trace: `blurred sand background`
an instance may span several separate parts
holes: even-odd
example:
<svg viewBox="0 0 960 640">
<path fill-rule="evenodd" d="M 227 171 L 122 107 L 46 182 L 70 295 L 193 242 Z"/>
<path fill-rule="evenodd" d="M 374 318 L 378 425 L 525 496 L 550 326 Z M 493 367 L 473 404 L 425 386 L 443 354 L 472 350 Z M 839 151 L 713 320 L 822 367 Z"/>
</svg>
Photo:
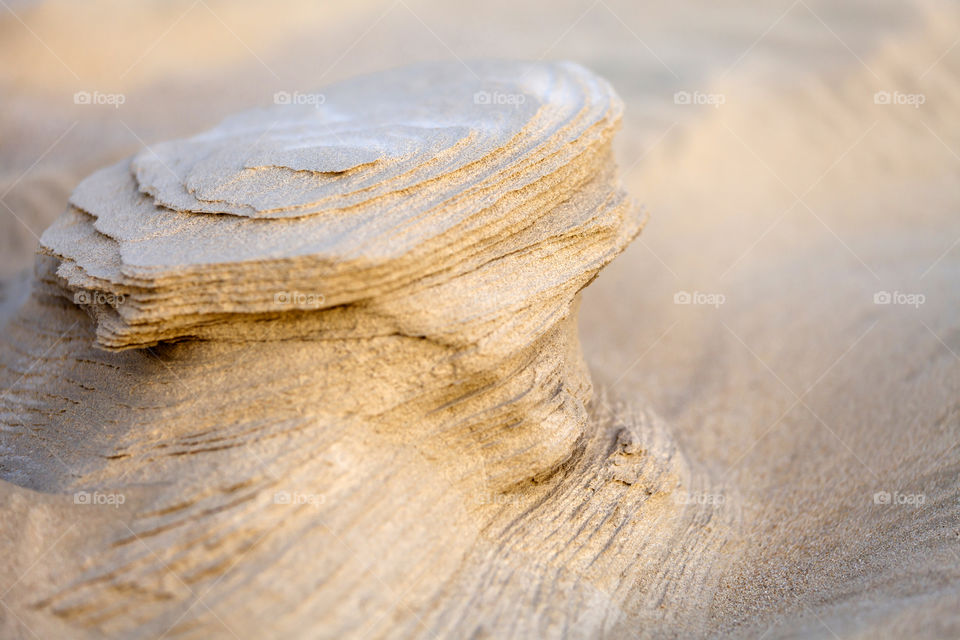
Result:
<svg viewBox="0 0 960 640">
<path fill-rule="evenodd" d="M 272 103 L 275 91 L 308 92 L 340 78 L 419 60 L 487 57 L 576 60 L 608 78 L 628 105 L 617 150 L 625 186 L 650 209 L 651 219 L 640 239 L 587 290 L 581 312 L 584 349 L 598 387 L 662 415 L 687 454 L 729 491 L 742 519 L 716 568 L 719 588 L 701 603 L 712 633 L 752 636 L 960 637 L 960 304 L 960 8 L 955 3 L 872 1 L 683 2 L 648 4 L 615 1 L 450 3 L 433 1 L 234 3 L 209 0 L 134 3 L 0 0 L 0 217 L 4 311 L 21 295 L 38 235 L 63 209 L 68 194 L 82 176 L 154 142 L 203 130 L 233 111 Z M 123 95 L 123 105 L 74 103 L 75 92 Z M 678 292 L 722 295 L 723 305 L 673 303 Z M 876 492 L 923 496 L 923 504 L 876 504 Z M 895 304 L 874 304 L 887 291 Z"/>
</svg>

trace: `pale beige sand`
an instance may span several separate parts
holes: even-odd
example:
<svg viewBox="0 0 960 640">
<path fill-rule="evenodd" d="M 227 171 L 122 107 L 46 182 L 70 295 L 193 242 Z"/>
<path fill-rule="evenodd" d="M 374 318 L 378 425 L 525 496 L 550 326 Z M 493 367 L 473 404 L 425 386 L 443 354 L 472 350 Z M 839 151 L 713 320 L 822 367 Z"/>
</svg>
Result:
<svg viewBox="0 0 960 640">
<path fill-rule="evenodd" d="M 326 449 L 329 476 L 299 477 L 297 460 L 267 457 L 271 471 L 296 484 L 363 488 L 339 515 L 326 521 L 325 536 L 269 539 L 262 551 L 280 575 L 292 577 L 258 586 L 255 561 L 233 563 L 265 531 L 309 527 L 305 522 L 237 518 L 205 551 L 164 546 L 164 537 L 117 546 L 108 561 L 127 566 L 132 578 L 114 592 L 78 587 L 59 604 L 93 604 L 73 621 L 129 625 L 122 604 L 147 594 L 184 603 L 191 621 L 170 634 L 232 637 L 255 629 L 258 620 L 273 618 L 280 633 L 308 628 L 276 604 L 317 576 L 316 598 L 303 605 L 311 619 L 331 636 L 360 629 L 371 636 L 957 637 L 960 634 L 959 20 L 948 5 L 787 3 L 718 9 L 706 3 L 644 14 L 625 5 L 534 7 L 486 4 L 465 16 L 448 5 L 397 5 L 330 70 L 328 78 L 449 54 L 577 59 L 608 77 L 627 102 L 618 159 L 628 188 L 651 208 L 651 221 L 640 240 L 588 289 L 581 306 L 580 334 L 598 393 L 597 424 L 630 427 L 612 452 L 589 447 L 551 503 L 519 520 L 529 503 L 437 484 L 432 467 L 420 457 L 409 461 L 422 475 L 382 478 L 376 470 L 393 468 L 383 434 L 353 433 L 340 447 Z M 182 135 L 213 124 L 238 104 L 268 104 L 274 90 L 292 90 L 325 71 L 391 5 L 362 7 L 302 26 L 308 35 L 259 41 L 252 47 L 279 81 L 229 31 L 217 32 L 219 55 L 187 72 L 163 59 L 206 57 L 185 46 L 193 41 L 187 17 L 145 58 L 143 74 L 120 84 L 129 97 L 119 112 L 72 106 L 68 96 L 124 72 L 130 63 L 104 73 L 97 52 L 72 50 L 64 59 L 85 81 L 78 82 L 9 14 L 2 27 L 9 50 L 25 52 L 4 70 L 4 199 L 38 234 L 61 210 L 73 183 L 93 169 L 129 154 L 141 144 Z M 46 492 L 4 482 L 4 634 L 31 638 L 29 626 L 43 636 L 67 631 L 45 625 L 36 595 L 73 578 L 62 570 L 82 559 L 97 567 L 103 532 L 167 489 L 143 486 L 117 511 L 75 507 L 67 483 L 53 460 Z M 183 412 L 197 423 L 180 447 L 210 446 L 204 431 L 226 412 L 270 401 L 265 410 L 292 410 L 282 393 L 284 375 L 316 375 L 304 361 L 250 372 L 215 401 L 196 399 Z M 161 408 L 190 397 L 192 379 L 171 366 L 177 351 L 158 351 L 137 361 Z M 101 28 L 100 40 L 124 30 L 92 14 L 63 28 L 55 11 L 16 9 L 54 50 L 77 30 Z M 28 265 L 32 239 L 8 214 L 7 274 Z M 86 451 L 112 418 L 82 404 L 64 421 L 81 428 Z M 76 327 L 26 374 L 32 387 L 62 350 L 91 336 Z M 199 373 L 208 383 L 268 359 L 234 353 L 240 366 L 224 371 L 228 350 Z M 673 104 L 674 91 L 723 94 L 719 108 Z M 721 307 L 673 304 L 677 291 L 724 294 Z M 875 105 L 876 91 L 924 94 L 924 105 Z M 874 293 L 923 293 L 920 307 L 874 304 Z M 874 504 L 874 493 L 923 496 L 923 504 Z M 238 89 L 203 89 L 203 79 L 254 78 Z M 8 330 L 5 354 L 17 354 L 22 371 L 35 358 L 18 350 L 17 330 Z M 246 376 L 277 382 L 260 396 L 244 398 Z M 77 118 L 84 118 L 23 179 L 18 178 Z M 550 517 L 573 525 L 570 538 L 549 536 Z M 153 21 L 169 26 L 189 7 L 172 5 Z M 258 15 L 261 25 L 285 26 L 285 16 Z M 164 30 L 159 25 L 138 39 L 146 49 Z M 212 494 L 189 508 L 200 509 L 226 498 Z M 109 481 L 109 465 L 83 471 Z M 22 285 L 5 285 L 5 296 L 22 298 Z M 598 498 L 584 498 L 583 486 L 603 487 Z M 479 539 L 472 537 L 477 521 L 491 523 Z M 434 583 L 445 567 L 457 567 L 446 582 Z M 40 313 L 45 327 L 66 319 Z M 659 507 L 637 494 L 664 495 Z M 678 80 L 646 48 L 654 50 L 682 80 Z"/>
</svg>

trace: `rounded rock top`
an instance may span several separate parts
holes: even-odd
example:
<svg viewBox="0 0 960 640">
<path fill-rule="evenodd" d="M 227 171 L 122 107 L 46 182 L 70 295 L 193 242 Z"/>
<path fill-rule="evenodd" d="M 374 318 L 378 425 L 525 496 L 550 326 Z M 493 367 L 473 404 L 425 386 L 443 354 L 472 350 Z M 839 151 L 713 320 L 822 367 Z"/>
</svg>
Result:
<svg viewBox="0 0 960 640">
<path fill-rule="evenodd" d="M 353 78 L 309 94 L 280 92 L 272 107 L 238 113 L 198 136 L 156 144 L 83 180 L 71 195 L 68 210 L 42 235 L 41 252 L 52 259 L 45 280 L 55 292 L 90 310 L 97 321 L 97 343 L 109 349 L 135 348 L 192 337 L 221 337 L 249 322 L 297 319 L 295 323 L 271 324 L 271 335 L 305 335 L 330 326 L 332 315 L 305 320 L 298 314 L 357 304 L 389 323 L 376 329 L 474 343 L 498 319 L 528 308 L 549 316 L 568 307 L 573 294 L 640 232 L 640 218 L 618 182 L 611 147 L 623 106 L 608 82 L 575 63 L 484 62 L 422 64 Z M 406 308 L 405 301 L 423 298 L 419 308 Z M 467 325 L 476 327 L 454 339 Z"/>
<path fill-rule="evenodd" d="M 386 195 L 441 187 L 453 192 L 483 175 L 503 170 L 549 143 L 575 139 L 602 119 L 619 116 L 620 102 L 605 81 L 575 63 L 527 63 L 486 61 L 468 64 L 450 63 L 424 64 L 357 77 L 314 92 L 280 92 L 274 96 L 275 106 L 234 115 L 210 130 L 194 137 L 154 145 L 140 152 L 131 163 L 141 192 L 150 195 L 158 205 L 181 211 L 229 214 L 259 218 L 291 218 L 375 204 Z"/>
</svg>

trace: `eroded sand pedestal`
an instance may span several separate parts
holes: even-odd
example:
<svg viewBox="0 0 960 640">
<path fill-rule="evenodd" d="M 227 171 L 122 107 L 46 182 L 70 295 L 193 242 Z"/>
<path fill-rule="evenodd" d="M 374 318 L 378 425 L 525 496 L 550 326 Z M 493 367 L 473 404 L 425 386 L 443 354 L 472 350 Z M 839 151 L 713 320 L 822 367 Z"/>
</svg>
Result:
<svg viewBox="0 0 960 640">
<path fill-rule="evenodd" d="M 683 568 L 683 590 L 709 588 L 709 569 L 685 558 L 710 550 L 730 514 L 718 505 L 685 498 L 705 489 L 654 416 L 622 409 L 614 421 L 606 397 L 594 398 L 575 330 L 579 292 L 641 231 L 642 213 L 620 189 L 609 147 L 623 107 L 608 83 L 575 64 L 482 63 L 477 78 L 456 64 L 423 66 L 358 78 L 324 90 L 322 104 L 294 104 L 241 114 L 194 138 L 157 145 L 89 177 L 75 191 L 65 212 L 43 236 L 33 294 L 9 326 L 3 387 L 23 377 L 4 408 L 3 503 L 12 517 L 35 522 L 38 543 L 63 534 L 57 574 L 39 573 L 17 608 L 36 627 L 64 636 L 210 637 L 234 629 L 262 637 L 460 636 L 535 637 L 630 635 L 681 586 L 657 567 Z"/>
</svg>

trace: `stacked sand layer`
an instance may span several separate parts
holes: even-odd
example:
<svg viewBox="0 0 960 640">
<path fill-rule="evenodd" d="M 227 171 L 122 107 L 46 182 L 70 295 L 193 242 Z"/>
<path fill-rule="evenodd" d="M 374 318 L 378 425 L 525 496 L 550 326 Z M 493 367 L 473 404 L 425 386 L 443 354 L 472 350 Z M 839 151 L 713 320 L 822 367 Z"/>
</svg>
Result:
<svg viewBox="0 0 960 640">
<path fill-rule="evenodd" d="M 45 288 L 87 309 L 96 321 L 96 344 L 110 350 L 151 347 L 165 341 L 193 339 L 239 342 L 298 340 L 329 343 L 330 362 L 380 362 L 377 387 L 359 365 L 327 380 L 326 413 L 395 423 L 414 421 L 442 432 L 462 432 L 484 452 L 486 476 L 498 488 L 546 473 L 568 458 L 583 430 L 591 386 L 578 351 L 574 310 L 578 293 L 640 231 L 639 213 L 619 187 L 609 147 L 623 107 L 608 83 L 575 64 L 482 63 L 472 75 L 458 65 L 427 65 L 363 77 L 331 87 L 309 104 L 286 104 L 238 115 L 193 138 L 158 145 L 86 179 L 73 193 L 68 210 L 43 236 L 37 275 Z"/>
<path fill-rule="evenodd" d="M 19 486 L 0 501 L 12 517 L 23 518 L 20 494 L 123 497 L 108 513 L 70 502 L 62 514 L 69 524 L 60 547 L 72 551 L 53 581 L 35 590 L 24 615 L 48 637 L 117 637 L 215 637 L 220 617 L 254 635 L 362 637 L 375 612 L 393 610 L 396 590 L 416 599 L 409 621 L 383 618 L 391 636 L 444 635 L 524 619 L 514 636 L 551 636 L 564 616 L 587 636 L 646 617 L 623 591 L 680 562 L 695 583 L 707 585 L 706 566 L 686 561 L 688 549 L 714 548 L 731 516 L 713 506 L 667 498 L 704 487 L 659 421 L 645 414 L 612 416 L 608 402 L 595 402 L 577 338 L 578 293 L 639 233 L 642 217 L 620 188 L 609 149 L 622 107 L 607 83 L 574 64 L 472 64 L 478 78 L 459 65 L 422 66 L 353 80 L 325 91 L 317 107 L 292 104 L 238 116 L 193 139 L 157 145 L 82 182 L 62 217 L 44 234 L 35 290 L 6 329 L 17 347 L 4 350 L 0 372 L 12 386 L 0 418 L 0 477 Z M 212 609 L 195 607 L 197 592 Z"/>
</svg>

